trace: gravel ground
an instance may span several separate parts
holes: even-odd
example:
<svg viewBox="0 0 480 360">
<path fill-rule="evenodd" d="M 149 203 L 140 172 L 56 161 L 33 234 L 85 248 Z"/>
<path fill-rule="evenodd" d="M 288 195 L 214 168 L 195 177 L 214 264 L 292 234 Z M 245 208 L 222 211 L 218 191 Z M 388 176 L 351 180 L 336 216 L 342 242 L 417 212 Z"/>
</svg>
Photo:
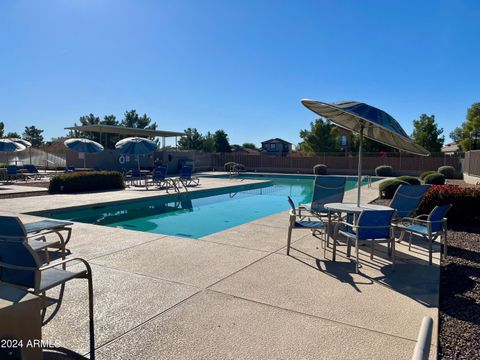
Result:
<svg viewBox="0 0 480 360">
<path fill-rule="evenodd" d="M 439 355 L 439 359 L 480 359 L 480 228 L 458 228 L 449 230 L 449 238 L 448 259 L 442 263 L 440 285 L 440 308 Z"/>
<path fill-rule="evenodd" d="M 450 227 L 448 233 L 448 256 L 446 260 L 442 261 L 440 275 L 439 330 L 439 340 L 438 359 L 480 359 L 480 227 Z M 374 203 L 388 205 L 391 200 L 377 199 Z"/>
</svg>

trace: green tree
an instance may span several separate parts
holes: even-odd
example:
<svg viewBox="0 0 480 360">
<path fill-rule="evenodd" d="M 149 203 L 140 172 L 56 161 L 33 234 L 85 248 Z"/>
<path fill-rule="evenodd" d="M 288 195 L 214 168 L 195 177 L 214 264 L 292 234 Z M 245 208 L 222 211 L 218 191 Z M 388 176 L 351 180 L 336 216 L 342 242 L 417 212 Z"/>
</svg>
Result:
<svg viewBox="0 0 480 360">
<path fill-rule="evenodd" d="M 100 124 L 105 125 L 117 126 L 119 125 L 117 120 L 116 119 L 115 115 L 105 115 L 102 121 L 100 121 Z"/>
<path fill-rule="evenodd" d="M 366 152 L 376 153 L 377 152 L 383 151 L 387 152 L 396 151 L 396 150 L 388 146 L 378 142 L 365 137 L 363 139 L 363 151 Z M 351 150 L 354 152 L 358 152 L 359 142 L 359 135 L 353 134 L 350 136 L 351 140 Z"/>
<path fill-rule="evenodd" d="M 19 134 L 16 132 L 9 132 L 6 134 L 6 138 L 21 138 L 20 134 Z"/>
<path fill-rule="evenodd" d="M 121 138 L 119 135 L 110 133 L 103 133 L 101 139 L 99 139 L 102 144 L 103 145 L 107 148 L 112 149 L 115 147 L 115 143 L 119 141 Z M 101 125 L 118 126 L 119 126 L 119 123 L 116 118 L 115 115 L 105 115 L 104 118 L 100 122 Z"/>
<path fill-rule="evenodd" d="M 185 135 L 180 138 L 178 142 L 178 147 L 182 150 L 201 150 L 203 145 L 203 137 L 198 131 L 196 128 L 188 128 L 184 131 Z"/>
<path fill-rule="evenodd" d="M 145 114 L 141 116 L 140 117 L 136 110 L 125 111 L 124 118 L 121 122 L 120 124 L 123 126 L 127 127 L 143 129 L 156 129 L 157 125 L 156 123 L 152 123 L 150 117 L 149 117 Z"/>
<path fill-rule="evenodd" d="M 480 102 L 478 102 L 473 104 L 467 111 L 466 119 L 461 126 L 456 128 L 450 133 L 450 137 L 457 143 L 458 143 L 463 151 L 472 150 L 476 150 L 480 149 Z"/>
<path fill-rule="evenodd" d="M 213 136 L 215 143 L 215 151 L 221 153 L 230 152 L 231 150 L 228 138 L 228 136 L 225 131 L 220 129 L 216 131 L 213 135 Z"/>
<path fill-rule="evenodd" d="M 100 118 L 91 113 L 89 115 L 81 116 L 79 120 L 82 126 L 87 125 L 95 125 L 100 123 Z"/>
<path fill-rule="evenodd" d="M 33 147 L 37 147 L 41 146 L 44 142 L 44 138 L 42 134 L 43 134 L 44 130 L 38 128 L 32 125 L 33 126 L 26 126 L 23 134 L 23 138 L 31 143 Z"/>
<path fill-rule="evenodd" d="M 257 149 L 255 145 L 256 144 L 250 143 L 246 142 L 248 143 L 243 143 L 242 147 L 244 148 L 256 150 Z"/>
<path fill-rule="evenodd" d="M 216 151 L 215 140 L 214 136 L 209 132 L 207 132 L 207 134 L 203 137 L 201 149 L 205 152 L 209 153 L 213 153 Z"/>
<path fill-rule="evenodd" d="M 0 137 L 3 138 L 4 134 L 4 123 L 2 122 L 0 122 Z"/>
<path fill-rule="evenodd" d="M 305 129 L 300 131 L 300 136 L 303 141 L 299 145 L 303 154 L 311 156 L 314 155 L 318 155 L 323 152 L 332 152 L 338 150 L 338 142 L 337 138 L 338 132 L 337 128 L 332 125 L 329 121 L 320 118 L 310 124 L 310 130 Z"/>
<path fill-rule="evenodd" d="M 420 145 L 430 152 L 440 152 L 442 146 L 444 142 L 444 136 L 440 135 L 443 133 L 443 129 L 438 127 L 435 121 L 435 116 L 431 115 L 421 114 L 419 119 L 413 120 L 413 124 L 414 128 L 412 135 L 414 142 Z"/>
</svg>

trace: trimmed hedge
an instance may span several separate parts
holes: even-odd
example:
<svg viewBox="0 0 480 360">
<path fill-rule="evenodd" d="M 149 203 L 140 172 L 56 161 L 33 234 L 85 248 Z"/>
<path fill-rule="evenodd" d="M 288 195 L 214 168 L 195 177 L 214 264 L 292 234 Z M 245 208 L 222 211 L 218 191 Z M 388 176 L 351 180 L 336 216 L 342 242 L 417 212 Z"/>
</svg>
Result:
<svg viewBox="0 0 480 360">
<path fill-rule="evenodd" d="M 446 216 L 448 220 L 448 225 L 478 226 L 480 223 L 480 206 L 477 205 L 480 203 L 480 188 L 464 188 L 453 185 L 433 185 L 427 192 L 423 200 L 418 209 L 417 214 L 429 214 L 433 208 L 438 205 L 452 204 L 452 207 Z"/>
<path fill-rule="evenodd" d="M 426 171 L 421 173 L 419 177 L 421 179 L 419 180 L 424 180 L 426 176 L 431 175 L 429 174 L 438 173 L 434 170 L 429 170 L 431 171 Z"/>
<path fill-rule="evenodd" d="M 327 175 L 327 166 L 323 164 L 318 164 L 313 167 L 313 174 L 316 175 Z"/>
<path fill-rule="evenodd" d="M 389 177 L 393 176 L 393 169 L 391 166 L 383 165 L 382 165 L 375 168 L 375 175 L 378 176 L 385 177 Z"/>
<path fill-rule="evenodd" d="M 410 184 L 411 185 L 420 185 L 421 183 L 421 182 L 418 178 L 410 176 L 400 176 L 396 178 L 396 179 L 404 181 Z"/>
<path fill-rule="evenodd" d="M 450 166 L 442 166 L 438 168 L 438 173 L 442 174 L 444 175 L 446 179 L 452 179 L 456 178 L 457 174 L 457 173 L 454 167 Z"/>
<path fill-rule="evenodd" d="M 108 190 L 121 189 L 125 188 L 123 177 L 121 173 L 113 171 L 99 171 L 97 172 L 81 172 L 67 173 L 55 176 L 50 180 L 49 189 L 49 193 L 53 194 L 58 193 L 72 193 L 93 191 Z"/>
<path fill-rule="evenodd" d="M 445 183 L 445 177 L 443 174 L 437 173 L 436 172 L 426 176 L 424 179 L 425 184 L 442 185 L 446 184 Z"/>
<path fill-rule="evenodd" d="M 380 198 L 387 199 L 391 199 L 400 185 L 411 185 L 407 182 L 401 180 L 397 178 L 395 179 L 390 179 L 382 182 L 379 186 L 379 188 Z"/>
</svg>

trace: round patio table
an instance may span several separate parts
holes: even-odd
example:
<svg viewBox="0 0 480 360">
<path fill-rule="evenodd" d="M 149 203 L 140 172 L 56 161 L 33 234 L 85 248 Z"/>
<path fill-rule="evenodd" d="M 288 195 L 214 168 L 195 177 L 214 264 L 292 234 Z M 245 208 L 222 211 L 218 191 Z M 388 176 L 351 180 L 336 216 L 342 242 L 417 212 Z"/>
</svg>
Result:
<svg viewBox="0 0 480 360">
<path fill-rule="evenodd" d="M 353 214 L 355 217 L 354 223 L 358 215 L 364 210 L 374 210 L 381 211 L 394 210 L 390 207 L 382 205 L 370 204 L 366 204 L 358 206 L 356 203 L 327 203 L 323 205 L 328 211 L 328 226 L 327 228 L 329 232 L 331 228 L 331 217 L 332 213 L 342 213 Z M 332 261 L 336 261 L 336 239 L 333 239 L 333 248 Z M 328 245 L 328 233 L 327 235 L 327 247 Z"/>
</svg>

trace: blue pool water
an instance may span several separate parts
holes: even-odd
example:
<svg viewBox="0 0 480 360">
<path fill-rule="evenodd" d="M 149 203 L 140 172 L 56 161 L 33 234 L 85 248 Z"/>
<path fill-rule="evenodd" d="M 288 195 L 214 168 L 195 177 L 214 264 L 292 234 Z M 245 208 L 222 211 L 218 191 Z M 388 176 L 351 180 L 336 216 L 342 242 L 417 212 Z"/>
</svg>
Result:
<svg viewBox="0 0 480 360">
<path fill-rule="evenodd" d="M 269 180 L 268 184 L 242 185 L 234 189 L 224 189 L 196 192 L 190 194 L 174 195 L 155 199 L 141 200 L 126 203 L 69 210 L 63 210 L 42 213 L 42 215 L 53 218 L 134 230 L 192 238 L 198 238 L 280 212 L 289 208 L 286 196 L 291 196 L 295 203 L 308 203 L 311 199 L 313 187 L 313 176 L 278 176 L 272 175 L 266 176 L 247 174 L 240 177 Z M 355 187 L 356 178 L 348 178 L 346 190 Z M 234 184 L 242 184 L 236 180 Z"/>
</svg>

